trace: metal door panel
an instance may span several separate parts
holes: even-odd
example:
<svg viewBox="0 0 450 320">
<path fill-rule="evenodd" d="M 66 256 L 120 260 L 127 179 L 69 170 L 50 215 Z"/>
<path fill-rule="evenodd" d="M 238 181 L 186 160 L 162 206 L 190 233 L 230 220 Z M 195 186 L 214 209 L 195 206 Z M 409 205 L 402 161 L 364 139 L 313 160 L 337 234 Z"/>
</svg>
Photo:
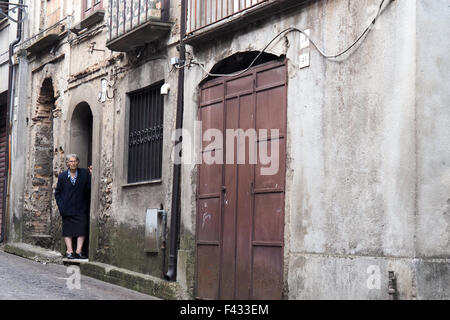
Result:
<svg viewBox="0 0 450 320">
<path fill-rule="evenodd" d="M 203 107 L 201 110 L 202 129 L 202 133 L 209 129 L 217 129 L 223 132 L 223 101 L 215 104 Z M 211 144 L 216 141 L 213 139 L 209 141 L 205 138 L 206 139 L 202 139 L 202 150 L 206 151 L 212 149 Z"/>
<path fill-rule="evenodd" d="M 256 90 L 267 87 L 273 87 L 279 84 L 285 85 L 287 79 L 286 67 L 277 65 L 272 68 L 262 68 L 262 70 L 256 70 Z"/>
<path fill-rule="evenodd" d="M 267 141 L 262 141 L 258 142 L 258 150 L 267 150 L 267 154 L 269 158 L 269 164 L 263 164 L 259 160 L 255 167 L 255 192 L 270 191 L 270 190 L 277 191 L 284 191 L 285 184 L 286 158 L 286 144 L 284 138 L 280 139 L 275 139 Z M 273 143 L 278 143 L 278 159 L 273 158 L 271 152 Z M 268 171 L 277 172 L 274 174 L 267 175 Z M 273 149 L 277 149 L 275 146 Z"/>
<path fill-rule="evenodd" d="M 219 244 L 219 240 L 220 217 L 221 207 L 220 198 L 214 197 L 215 198 L 203 199 L 198 199 L 198 209 L 199 211 L 197 217 L 198 234 L 197 237 L 198 242 L 202 243 L 209 242 Z"/>
<path fill-rule="evenodd" d="M 221 299 L 234 299 L 235 281 L 235 265 L 236 261 L 235 250 L 236 216 L 237 196 L 236 192 L 237 178 L 237 168 L 235 164 L 237 158 L 236 151 L 237 149 L 235 144 L 233 144 L 233 161 L 229 164 L 225 165 L 224 183 L 225 189 L 223 193 L 223 224 L 222 255 L 221 268 L 222 266 L 221 285 Z M 226 128 L 231 129 L 237 129 L 239 125 L 239 98 L 226 100 Z M 230 155 L 230 150 L 225 146 L 225 152 Z"/>
<path fill-rule="evenodd" d="M 283 269 L 282 264 L 283 260 L 282 247 L 259 246 L 255 246 L 253 250 L 253 287 L 252 298 L 259 300 L 274 300 L 282 298 L 282 281 Z"/>
<path fill-rule="evenodd" d="M 254 238 L 253 239 L 254 243 L 269 243 L 279 245 L 282 243 L 283 239 L 282 237 L 284 224 L 283 217 L 284 193 L 261 193 L 259 194 L 255 194 Z"/>
<path fill-rule="evenodd" d="M 236 95 L 248 94 L 249 93 L 251 94 L 253 90 L 253 86 L 254 78 L 253 74 L 248 74 L 248 75 L 235 79 L 226 82 L 226 94 L 227 98 Z"/>
<path fill-rule="evenodd" d="M 238 147 L 237 156 L 239 157 L 241 152 L 245 151 L 245 164 L 237 164 L 238 172 L 238 189 L 236 229 L 236 280 L 235 299 L 249 299 L 251 295 L 251 256 L 252 224 L 253 220 L 252 209 L 252 194 L 251 194 L 253 179 L 253 164 L 251 164 L 250 159 L 250 144 L 255 144 L 255 141 L 251 141 L 241 134 L 238 140 Z M 240 96 L 239 121 L 239 126 L 244 132 L 250 129 L 254 129 L 254 95 Z"/>
<path fill-rule="evenodd" d="M 220 102 L 223 98 L 224 92 L 223 84 L 222 81 L 213 81 L 204 86 L 201 90 L 201 95 L 200 99 L 201 101 L 201 105 L 209 104 L 214 103 L 214 102 L 219 100 Z"/>
<path fill-rule="evenodd" d="M 233 152 L 232 163 L 209 165 L 204 163 L 199 166 L 199 177 L 197 199 L 197 252 L 196 295 L 202 298 L 239 299 L 280 299 L 282 295 L 284 232 L 284 195 L 285 181 L 286 89 L 287 74 L 285 63 L 275 62 L 253 68 L 244 74 L 236 77 L 215 79 L 205 84 L 200 89 L 200 101 L 199 118 L 203 121 L 202 132 L 210 128 L 220 129 L 224 134 L 223 149 L 211 151 L 207 146 L 210 142 L 202 144 L 203 152 L 222 152 L 225 160 Z M 249 151 L 268 147 L 270 157 L 271 145 L 276 141 L 280 143 L 278 171 L 273 175 L 261 175 L 261 170 L 271 164 L 251 163 Z M 239 129 L 244 132 L 248 129 L 280 129 L 278 134 L 258 137 L 257 142 L 246 139 L 241 135 L 232 146 L 233 150 L 226 143 L 225 129 Z M 238 156 L 245 149 L 245 164 L 237 164 Z M 239 144 L 245 148 L 239 148 Z"/>
<path fill-rule="evenodd" d="M 204 163 L 199 165 L 199 174 L 200 178 L 199 185 L 199 197 L 216 195 L 214 196 L 220 196 L 222 181 L 222 164 L 208 164 Z M 215 151 L 208 151 L 203 154 L 210 154 L 213 159 L 216 156 L 222 156 L 223 150 L 219 150 Z"/>
<path fill-rule="evenodd" d="M 197 276 L 197 296 L 198 296 L 204 299 L 219 299 L 219 257 L 220 253 L 219 246 L 205 245 L 197 245 L 197 265 L 201 267 L 198 271 Z"/>
<path fill-rule="evenodd" d="M 284 86 L 274 88 L 268 89 L 256 93 L 256 107 L 257 111 L 256 125 L 256 129 L 259 133 L 261 129 L 267 129 L 268 138 L 271 136 L 271 130 L 278 129 L 279 131 L 279 136 L 283 137 L 285 134 L 285 130 L 286 112 L 285 108 L 280 108 L 280 105 L 286 105 L 285 88 Z M 261 140 L 264 137 L 260 137 Z"/>
<path fill-rule="evenodd" d="M 199 180 L 197 192 L 196 257 L 197 264 L 196 273 L 196 295 L 204 299 L 219 299 L 220 259 L 221 246 L 220 248 L 222 211 L 222 195 L 221 193 L 223 168 L 222 164 L 209 164 L 203 163 L 198 166 L 198 174 Z M 224 87 L 222 83 L 214 83 L 214 85 L 202 89 L 200 93 L 201 94 L 199 116 L 202 123 L 202 133 L 209 128 L 214 128 L 223 129 L 223 115 L 224 109 L 223 105 Z M 202 145 L 201 155 L 219 156 L 223 156 L 223 149 L 215 149 L 208 148 L 209 142 Z"/>
</svg>

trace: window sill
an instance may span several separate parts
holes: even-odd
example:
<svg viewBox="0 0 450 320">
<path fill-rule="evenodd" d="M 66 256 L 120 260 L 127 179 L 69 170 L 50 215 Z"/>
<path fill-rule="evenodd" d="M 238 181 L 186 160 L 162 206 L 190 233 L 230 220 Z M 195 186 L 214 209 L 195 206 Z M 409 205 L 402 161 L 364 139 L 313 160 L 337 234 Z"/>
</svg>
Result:
<svg viewBox="0 0 450 320">
<path fill-rule="evenodd" d="M 69 30 L 77 35 L 83 31 L 81 30 L 87 29 L 103 21 L 105 13 L 105 11 L 106 10 L 100 9 L 93 12 L 93 13 L 86 17 L 80 22 L 72 28 Z"/>
<path fill-rule="evenodd" d="M 122 184 L 122 186 L 120 187 L 124 188 L 137 186 L 150 185 L 160 184 L 162 183 L 162 179 L 157 179 L 155 180 L 145 181 L 141 182 L 131 183 Z"/>
</svg>

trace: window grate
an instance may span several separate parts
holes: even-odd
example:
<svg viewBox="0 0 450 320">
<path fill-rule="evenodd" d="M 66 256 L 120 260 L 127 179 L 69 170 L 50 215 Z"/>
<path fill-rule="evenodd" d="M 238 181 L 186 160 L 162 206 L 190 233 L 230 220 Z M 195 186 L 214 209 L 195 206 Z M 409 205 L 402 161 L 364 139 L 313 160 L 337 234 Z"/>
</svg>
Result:
<svg viewBox="0 0 450 320">
<path fill-rule="evenodd" d="M 128 183 L 148 181 L 161 179 L 162 173 L 162 158 L 163 136 L 163 97 L 160 93 L 162 83 L 160 83 L 145 89 L 129 94 L 130 107 L 128 151 Z"/>
</svg>

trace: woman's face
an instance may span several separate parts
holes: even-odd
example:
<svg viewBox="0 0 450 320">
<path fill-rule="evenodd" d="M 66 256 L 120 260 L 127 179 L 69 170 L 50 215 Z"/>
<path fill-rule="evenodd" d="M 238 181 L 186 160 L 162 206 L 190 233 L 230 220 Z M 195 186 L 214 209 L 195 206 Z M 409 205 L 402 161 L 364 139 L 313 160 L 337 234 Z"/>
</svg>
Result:
<svg viewBox="0 0 450 320">
<path fill-rule="evenodd" d="M 78 163 L 79 163 L 77 159 L 73 157 L 71 157 L 68 161 L 68 165 L 69 169 L 73 171 L 77 169 L 78 165 Z"/>
</svg>

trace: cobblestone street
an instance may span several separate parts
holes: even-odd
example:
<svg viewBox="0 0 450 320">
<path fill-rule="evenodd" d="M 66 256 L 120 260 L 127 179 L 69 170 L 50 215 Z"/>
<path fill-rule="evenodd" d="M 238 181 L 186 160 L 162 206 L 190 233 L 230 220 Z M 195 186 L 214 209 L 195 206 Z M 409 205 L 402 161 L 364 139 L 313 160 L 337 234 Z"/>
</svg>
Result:
<svg viewBox="0 0 450 320">
<path fill-rule="evenodd" d="M 114 299 L 123 300 L 154 300 L 154 297 L 114 285 L 95 279 L 81 275 L 80 285 L 80 289 L 69 289 L 67 278 L 75 276 L 72 268 L 72 272 L 67 273 L 68 270 L 66 266 L 51 264 L 43 264 L 0 251 L 0 299 L 25 300 L 37 299 L 40 300 L 110 300 Z"/>
</svg>

